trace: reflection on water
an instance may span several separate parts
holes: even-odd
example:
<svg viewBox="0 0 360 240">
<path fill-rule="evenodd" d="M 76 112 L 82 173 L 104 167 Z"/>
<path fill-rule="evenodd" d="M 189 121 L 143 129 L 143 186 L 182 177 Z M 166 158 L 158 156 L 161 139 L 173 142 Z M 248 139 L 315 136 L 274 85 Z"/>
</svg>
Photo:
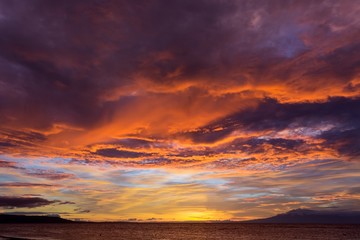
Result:
<svg viewBox="0 0 360 240">
<path fill-rule="evenodd" d="M 129 223 L 71 223 L 69 224 L 4 224 L 0 225 L 0 235 L 2 236 L 32 239 L 70 239 L 85 239 L 92 240 L 105 239 L 109 240 L 122 239 L 159 239 L 163 240 L 184 239 L 198 240 L 209 239 L 217 239 L 226 240 L 230 239 L 251 240 L 286 240 L 290 239 L 315 240 L 325 239 L 328 240 L 351 240 L 360 239 L 360 225 L 313 225 L 269 224 L 250 224 L 228 223 Z"/>
</svg>

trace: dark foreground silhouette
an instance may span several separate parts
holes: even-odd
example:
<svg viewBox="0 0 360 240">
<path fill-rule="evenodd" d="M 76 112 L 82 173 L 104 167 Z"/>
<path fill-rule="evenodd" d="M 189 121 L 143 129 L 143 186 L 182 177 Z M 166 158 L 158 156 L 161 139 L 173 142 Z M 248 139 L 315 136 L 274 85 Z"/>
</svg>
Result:
<svg viewBox="0 0 360 240">
<path fill-rule="evenodd" d="M 251 223 L 277 223 L 281 224 L 285 223 L 298 224 L 296 223 L 305 224 L 360 224 L 360 212 L 346 212 L 324 211 L 318 211 L 306 209 L 296 209 L 285 213 L 274 216 L 269 218 L 246 221 L 244 222 Z"/>
<path fill-rule="evenodd" d="M 0 214 L 0 223 L 72 223 L 73 221 L 65 219 L 59 217 L 47 216 L 34 216 L 16 215 Z"/>
</svg>

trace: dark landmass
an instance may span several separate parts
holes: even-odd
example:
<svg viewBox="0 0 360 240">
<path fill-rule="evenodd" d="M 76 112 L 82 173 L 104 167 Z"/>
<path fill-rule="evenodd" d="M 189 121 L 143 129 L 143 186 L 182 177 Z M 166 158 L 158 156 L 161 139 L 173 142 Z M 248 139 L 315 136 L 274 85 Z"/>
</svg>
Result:
<svg viewBox="0 0 360 240">
<path fill-rule="evenodd" d="M 0 214 L 0 223 L 72 223 L 73 221 L 61 218 L 62 217 L 48 216 L 32 216 L 18 215 Z"/>
<path fill-rule="evenodd" d="M 243 222 L 250 223 L 277 223 L 281 224 L 285 223 L 298 224 L 360 224 L 360 212 L 347 212 L 325 211 L 318 211 L 306 209 L 297 209 L 291 211 L 268 218 L 245 221 Z"/>
</svg>

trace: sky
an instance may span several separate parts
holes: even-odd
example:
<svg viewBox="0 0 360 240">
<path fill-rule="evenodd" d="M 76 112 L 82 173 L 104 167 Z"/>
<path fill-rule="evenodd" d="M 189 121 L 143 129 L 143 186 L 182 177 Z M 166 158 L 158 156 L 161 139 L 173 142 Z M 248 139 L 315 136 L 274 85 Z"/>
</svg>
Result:
<svg viewBox="0 0 360 240">
<path fill-rule="evenodd" d="M 65 218 L 98 221 L 182 221 L 243 220 L 266 217 L 299 208 L 319 210 L 360 211 L 360 3 L 356 0 L 270 0 L 118 0 L 66 0 L 58 1 L 36 0 L 0 0 L 0 213 L 60 215 Z"/>
</svg>

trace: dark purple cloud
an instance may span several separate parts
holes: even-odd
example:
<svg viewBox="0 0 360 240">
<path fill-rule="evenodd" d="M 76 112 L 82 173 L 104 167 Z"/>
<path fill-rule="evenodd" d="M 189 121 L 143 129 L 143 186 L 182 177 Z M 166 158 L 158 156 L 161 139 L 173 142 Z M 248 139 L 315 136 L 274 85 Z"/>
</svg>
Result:
<svg viewBox="0 0 360 240">
<path fill-rule="evenodd" d="M 54 204 L 74 204 L 71 202 L 64 202 L 57 200 L 49 200 L 39 197 L 27 197 L 7 196 L 0 196 L 0 207 L 7 209 L 20 208 L 33 208 Z"/>
<path fill-rule="evenodd" d="M 1 138 L 0 147 L 0 152 L 10 152 L 15 149 L 27 149 L 35 147 L 39 144 L 41 144 L 45 141 L 47 140 L 46 136 L 40 133 L 32 131 L 25 131 L 13 130 L 5 128 L 1 128 L 0 131 L 0 140 Z"/>
<path fill-rule="evenodd" d="M 278 65 L 309 51 L 324 38 L 340 36 L 334 28 L 344 28 L 343 34 L 353 33 L 354 19 L 351 10 L 347 16 L 340 17 L 334 14 L 337 3 L 306 1 L 295 3 L 291 1 L 276 1 L 270 4 L 265 1 L 222 1 L 218 0 L 202 1 L 109 1 L 105 2 L 93 1 L 62 1 L 55 4 L 39 0 L 29 2 L 15 1 L 1 3 L 1 16 L 0 29 L 2 33 L 0 40 L 2 84 L 2 89 L 0 97 L 1 121 L 9 125 L 19 125 L 41 129 L 50 127 L 53 122 L 64 122 L 84 127 L 89 127 L 111 116 L 115 109 L 120 108 L 126 104 L 126 100 L 115 103 L 99 104 L 99 99 L 114 88 L 128 85 L 134 81 L 134 74 L 147 77 L 156 84 L 171 86 L 177 82 L 208 78 L 217 85 L 229 78 L 227 84 L 241 85 L 253 81 L 259 82 L 270 81 L 273 73 L 286 81 L 292 81 L 292 76 L 313 63 L 304 55 L 295 70 L 279 68 Z M 348 44 L 319 57 L 315 60 L 322 63 L 319 69 L 310 68 L 309 72 L 302 73 L 313 79 L 328 78 L 348 82 L 359 71 L 357 53 L 358 45 Z M 351 9 L 352 1 L 344 1 L 337 11 L 344 12 Z M 164 52 L 168 53 L 169 57 L 157 57 Z M 310 46 L 306 46 L 305 41 L 311 41 Z M 176 69 L 182 70 L 175 75 Z"/>
<path fill-rule="evenodd" d="M 218 120 L 204 127 L 197 132 L 192 133 L 189 135 L 209 135 L 210 140 L 205 140 L 212 142 L 221 139 L 236 129 L 240 128 L 251 131 L 274 130 L 279 131 L 288 127 L 292 124 L 296 124 L 299 126 L 310 126 L 315 125 L 318 123 L 328 123 L 343 124 L 349 127 L 357 127 L 359 123 L 359 113 L 357 110 L 360 106 L 360 98 L 355 98 L 351 99 L 347 98 L 331 98 L 323 102 L 280 103 L 275 99 L 268 98 L 259 103 L 259 105 L 255 108 L 246 109 L 239 112 Z M 220 127 L 223 129 L 217 131 L 213 131 Z M 217 138 L 213 136 L 217 134 Z"/>
<path fill-rule="evenodd" d="M 8 168 L 21 169 L 17 164 L 17 163 L 9 161 L 1 160 L 0 161 L 0 168 Z"/>
<path fill-rule="evenodd" d="M 302 1 L 298 2 L 282 0 L 268 1 L 177 0 L 135 1 L 64 1 L 52 3 L 43 0 L 21 1 L 0 1 L 0 153 L 73 158 L 147 158 L 148 162 L 175 157 L 209 156 L 239 151 L 262 153 L 266 145 L 300 152 L 312 147 L 299 140 L 291 140 L 276 136 L 274 140 L 254 138 L 239 141 L 251 147 L 225 145 L 212 149 L 176 149 L 171 141 L 191 140 L 194 144 L 213 144 L 240 132 L 280 131 L 297 127 L 317 127 L 325 123 L 332 124 L 336 127 L 316 137 L 324 141 L 323 146 L 337 150 L 342 155 L 357 156 L 359 85 L 357 77 L 360 72 L 359 52 L 358 11 L 353 1 Z M 71 177 L 66 173 L 46 174 L 38 172 L 27 172 L 31 175 L 55 180 Z M 141 150 L 162 149 L 155 154 Z M 88 148 L 98 144 L 108 145 L 93 149 Z"/>
<path fill-rule="evenodd" d="M 136 158 L 148 156 L 150 156 L 152 155 L 148 153 L 136 152 L 123 150 L 119 150 L 114 148 L 106 148 L 104 149 L 98 149 L 94 154 L 100 155 L 105 157 L 116 158 Z"/>
<path fill-rule="evenodd" d="M 196 131 L 184 134 L 189 137 L 195 142 L 216 142 L 226 137 L 237 130 L 254 132 L 259 131 L 273 131 L 277 132 L 287 129 L 306 127 L 315 129 L 310 134 L 318 135 L 317 138 L 325 140 L 323 146 L 337 149 L 342 154 L 356 156 L 359 154 L 359 143 L 360 115 L 358 109 L 360 109 L 360 98 L 331 98 L 324 102 L 286 103 L 280 103 L 273 99 L 266 99 L 255 108 L 241 111 L 224 118 L 218 120 Z M 300 140 L 272 139 L 268 140 L 254 138 L 247 141 L 240 142 L 240 146 L 247 145 L 255 146 L 264 143 L 293 149 L 300 145 L 305 143 Z M 316 134 L 316 130 L 327 124 L 332 124 L 331 130 L 324 130 L 320 133 Z M 231 144 L 233 149 L 237 144 L 235 142 Z"/>
<path fill-rule="evenodd" d="M 348 129 L 335 129 L 324 132 L 320 137 L 320 138 L 325 140 L 325 141 L 324 145 L 338 150 L 341 155 L 346 155 L 352 157 L 356 160 L 360 155 L 360 123 L 356 128 Z"/>
</svg>

